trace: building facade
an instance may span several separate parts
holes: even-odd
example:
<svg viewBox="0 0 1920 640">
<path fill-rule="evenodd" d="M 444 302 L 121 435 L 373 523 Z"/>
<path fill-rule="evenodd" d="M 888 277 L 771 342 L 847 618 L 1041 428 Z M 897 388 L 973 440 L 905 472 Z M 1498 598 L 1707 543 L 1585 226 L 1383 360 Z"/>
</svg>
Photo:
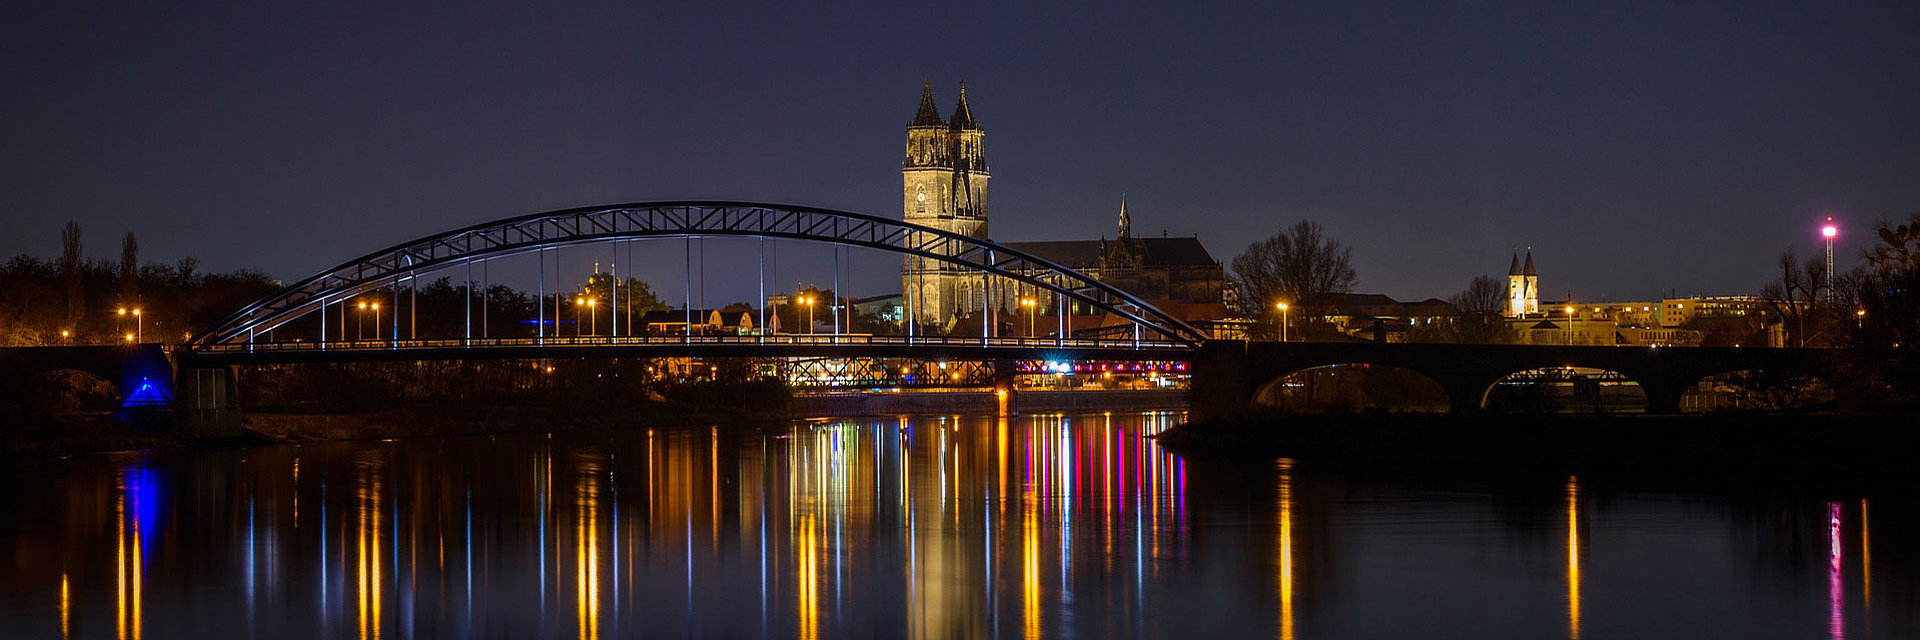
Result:
<svg viewBox="0 0 1920 640">
<path fill-rule="evenodd" d="M 974 121 L 962 82 L 958 102 L 950 119 L 943 120 L 934 102 L 930 84 L 923 86 L 923 93 L 916 115 L 907 128 L 907 142 L 902 171 L 904 221 L 982 240 L 988 238 L 988 173 L 983 144 L 984 131 Z M 918 323 L 937 326 L 951 323 L 955 317 L 978 312 L 987 302 L 982 279 L 936 258 L 909 256 L 904 259 L 902 274 L 903 303 Z"/>
<path fill-rule="evenodd" d="M 1530 248 L 1528 248 L 1523 268 L 1517 250 L 1512 258 L 1508 278 L 1508 292 L 1507 317 L 1518 318 L 1540 313 L 1538 295 L 1538 278 Z"/>
</svg>

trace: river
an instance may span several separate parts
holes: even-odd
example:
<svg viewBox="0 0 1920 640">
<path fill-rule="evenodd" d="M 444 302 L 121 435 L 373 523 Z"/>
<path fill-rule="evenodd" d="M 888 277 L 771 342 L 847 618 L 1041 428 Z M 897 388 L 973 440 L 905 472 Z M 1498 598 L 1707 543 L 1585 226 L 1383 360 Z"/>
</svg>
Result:
<svg viewBox="0 0 1920 640">
<path fill-rule="evenodd" d="M 1178 412 L 1025 415 L 1021 417 L 929 416 L 810 421 L 768 433 L 738 434 L 706 429 L 362 441 L 1 461 L 0 636 L 55 638 L 815 637 L 1742 638 L 1894 638 L 1920 635 L 1913 578 L 1915 535 L 1907 497 L 1828 494 L 1802 487 L 1685 489 L 1537 474 L 1346 472 L 1296 460 L 1184 459 L 1141 437 L 1179 423 Z"/>
</svg>

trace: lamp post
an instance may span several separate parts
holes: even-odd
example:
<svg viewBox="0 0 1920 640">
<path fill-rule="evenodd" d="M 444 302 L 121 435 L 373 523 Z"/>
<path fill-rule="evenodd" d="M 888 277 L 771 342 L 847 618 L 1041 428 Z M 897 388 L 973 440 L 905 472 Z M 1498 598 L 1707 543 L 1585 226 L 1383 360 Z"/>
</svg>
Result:
<svg viewBox="0 0 1920 640">
<path fill-rule="evenodd" d="M 71 344 L 71 331 L 63 329 L 60 333 L 64 344 Z"/>
<path fill-rule="evenodd" d="M 814 310 L 813 305 L 815 298 L 811 296 L 800 296 L 799 302 L 807 307 L 808 315 L 808 321 L 806 325 L 806 333 L 810 335 L 814 332 Z"/>
<path fill-rule="evenodd" d="M 1035 317 L 1037 313 L 1037 301 L 1029 297 L 1020 299 L 1020 304 L 1027 309 L 1029 317 L 1029 325 L 1028 338 L 1033 338 L 1035 330 Z"/>
<path fill-rule="evenodd" d="M 1289 305 L 1283 302 L 1277 302 L 1276 309 L 1281 313 L 1282 317 L 1281 330 L 1282 328 L 1282 342 L 1288 341 L 1288 315 Z"/>
<path fill-rule="evenodd" d="M 1829 300 L 1836 299 L 1832 290 L 1834 263 L 1833 255 L 1834 245 L 1838 227 L 1834 224 L 1832 216 L 1827 216 L 1825 225 L 1820 229 L 1824 240 L 1825 248 L 1826 269 L 1824 286 L 1828 289 Z"/>
<path fill-rule="evenodd" d="M 370 304 L 370 308 L 374 313 L 375 317 L 374 332 L 374 339 L 379 341 L 380 317 L 380 304 L 376 302 Z"/>
<path fill-rule="evenodd" d="M 597 299 L 589 298 L 587 301 L 589 319 L 590 321 L 590 330 L 589 335 L 597 335 Z"/>
<path fill-rule="evenodd" d="M 364 319 L 365 313 L 369 308 L 368 303 L 364 301 L 359 301 L 357 307 L 363 312 L 358 316 L 356 316 L 356 340 L 364 338 Z"/>
<path fill-rule="evenodd" d="M 116 331 L 120 331 L 124 332 L 124 320 L 128 313 L 128 308 L 124 307 L 119 307 L 117 310 Z"/>
<path fill-rule="evenodd" d="M 136 320 L 136 341 L 143 341 L 143 317 L 141 309 L 135 308 L 132 313 Z"/>
<path fill-rule="evenodd" d="M 1568 346 L 1574 346 L 1574 316 L 1575 308 L 1570 305 L 1565 308 L 1568 319 Z"/>
<path fill-rule="evenodd" d="M 585 303 L 584 297 L 576 296 L 575 301 L 574 299 L 575 307 L 576 324 L 575 336 L 578 337 L 583 334 L 579 330 L 580 311 Z"/>
</svg>

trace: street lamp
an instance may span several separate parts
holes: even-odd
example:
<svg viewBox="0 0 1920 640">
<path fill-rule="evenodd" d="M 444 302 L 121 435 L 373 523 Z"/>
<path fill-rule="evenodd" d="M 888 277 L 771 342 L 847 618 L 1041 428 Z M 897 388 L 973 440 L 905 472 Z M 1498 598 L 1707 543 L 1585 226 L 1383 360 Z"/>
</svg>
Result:
<svg viewBox="0 0 1920 640">
<path fill-rule="evenodd" d="M 1030 338 L 1034 336 L 1035 326 L 1035 318 L 1037 307 L 1037 300 L 1030 298 L 1023 298 L 1019 301 L 1022 306 L 1026 307 L 1029 315 L 1029 330 L 1027 336 Z"/>
<path fill-rule="evenodd" d="M 578 326 L 579 322 L 580 309 L 585 303 L 585 298 L 577 295 L 575 300 L 576 322 L 576 337 L 579 337 L 581 334 Z"/>
<path fill-rule="evenodd" d="M 374 313 L 375 317 L 374 332 L 374 339 L 379 341 L 380 317 L 380 304 L 376 302 L 370 304 L 370 308 Z"/>
<path fill-rule="evenodd" d="M 368 310 L 368 303 L 364 301 L 359 301 L 357 307 L 363 312 L 358 316 L 356 316 L 356 339 L 364 339 L 364 318 L 366 310 Z"/>
<path fill-rule="evenodd" d="M 597 335 L 597 299 L 589 298 L 587 302 L 590 325 L 590 330 L 589 335 Z"/>
<path fill-rule="evenodd" d="M 136 308 L 131 311 L 136 320 L 136 341 L 143 341 L 143 317 L 141 309 Z"/>
<path fill-rule="evenodd" d="M 806 326 L 806 333 L 811 335 L 814 331 L 814 324 L 813 305 L 815 298 L 811 296 L 800 296 L 798 301 L 802 304 L 807 306 L 808 314 L 808 322 Z"/>
<path fill-rule="evenodd" d="M 1574 346 L 1574 316 L 1575 308 L 1572 306 L 1568 306 L 1564 309 L 1568 317 L 1568 342 L 1569 346 Z"/>
<path fill-rule="evenodd" d="M 1833 253 L 1835 239 L 1837 235 L 1837 227 L 1834 223 L 1832 216 L 1827 216 L 1825 225 L 1820 229 L 1824 240 L 1826 264 L 1825 283 L 1830 299 L 1833 297 L 1832 284 L 1834 264 Z"/>
<path fill-rule="evenodd" d="M 1282 342 L 1288 341 L 1287 333 L 1288 331 L 1288 318 L 1287 314 L 1289 307 L 1285 302 L 1277 302 L 1276 309 L 1282 314 Z"/>
<path fill-rule="evenodd" d="M 63 343 L 71 344 L 71 331 L 63 329 L 64 330 L 59 331 L 63 341 Z"/>
</svg>

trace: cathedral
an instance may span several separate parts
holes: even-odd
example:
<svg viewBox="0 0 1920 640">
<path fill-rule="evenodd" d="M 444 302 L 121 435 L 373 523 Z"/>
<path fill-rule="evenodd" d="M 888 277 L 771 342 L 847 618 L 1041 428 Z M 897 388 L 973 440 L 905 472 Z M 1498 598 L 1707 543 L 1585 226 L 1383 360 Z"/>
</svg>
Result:
<svg viewBox="0 0 1920 640">
<path fill-rule="evenodd" d="M 974 121 L 962 82 L 958 101 L 950 119 L 942 120 L 929 84 L 925 86 L 917 112 L 907 129 L 907 143 L 902 172 L 904 221 L 983 240 L 988 238 L 988 172 L 983 149 L 983 131 Z M 983 308 L 987 295 L 980 278 L 942 261 L 927 257 L 907 256 L 903 265 L 902 280 L 903 303 L 918 323 L 938 325 Z"/>
<path fill-rule="evenodd" d="M 1132 219 L 1122 199 L 1116 236 L 1112 239 L 1024 242 L 1006 242 L 1007 246 L 1078 271 L 1180 315 L 1199 314 L 1187 319 L 1209 319 L 1226 315 L 1223 299 L 1229 289 L 1221 266 L 1194 237 L 1141 238 L 1132 233 Z M 908 127 L 902 174 L 904 221 L 982 240 L 988 239 L 988 171 L 982 143 L 984 133 L 975 120 L 962 82 L 956 106 L 948 119 L 941 116 L 929 84 L 924 86 L 918 109 Z M 1042 313 L 1054 314 L 1054 301 L 1026 285 L 998 278 L 986 282 L 978 273 L 952 266 L 935 258 L 907 256 L 902 267 L 902 305 L 915 323 L 932 327 L 952 327 L 958 318 L 992 315 L 1017 308 L 1022 297 L 1038 298 Z M 1076 306 L 1067 312 L 1076 316 L 1094 311 Z"/>
<path fill-rule="evenodd" d="M 1530 247 L 1526 254 L 1525 262 L 1523 267 L 1518 252 L 1514 252 L 1508 276 L 1507 316 L 1517 318 L 1540 314 L 1537 274 Z"/>
</svg>

